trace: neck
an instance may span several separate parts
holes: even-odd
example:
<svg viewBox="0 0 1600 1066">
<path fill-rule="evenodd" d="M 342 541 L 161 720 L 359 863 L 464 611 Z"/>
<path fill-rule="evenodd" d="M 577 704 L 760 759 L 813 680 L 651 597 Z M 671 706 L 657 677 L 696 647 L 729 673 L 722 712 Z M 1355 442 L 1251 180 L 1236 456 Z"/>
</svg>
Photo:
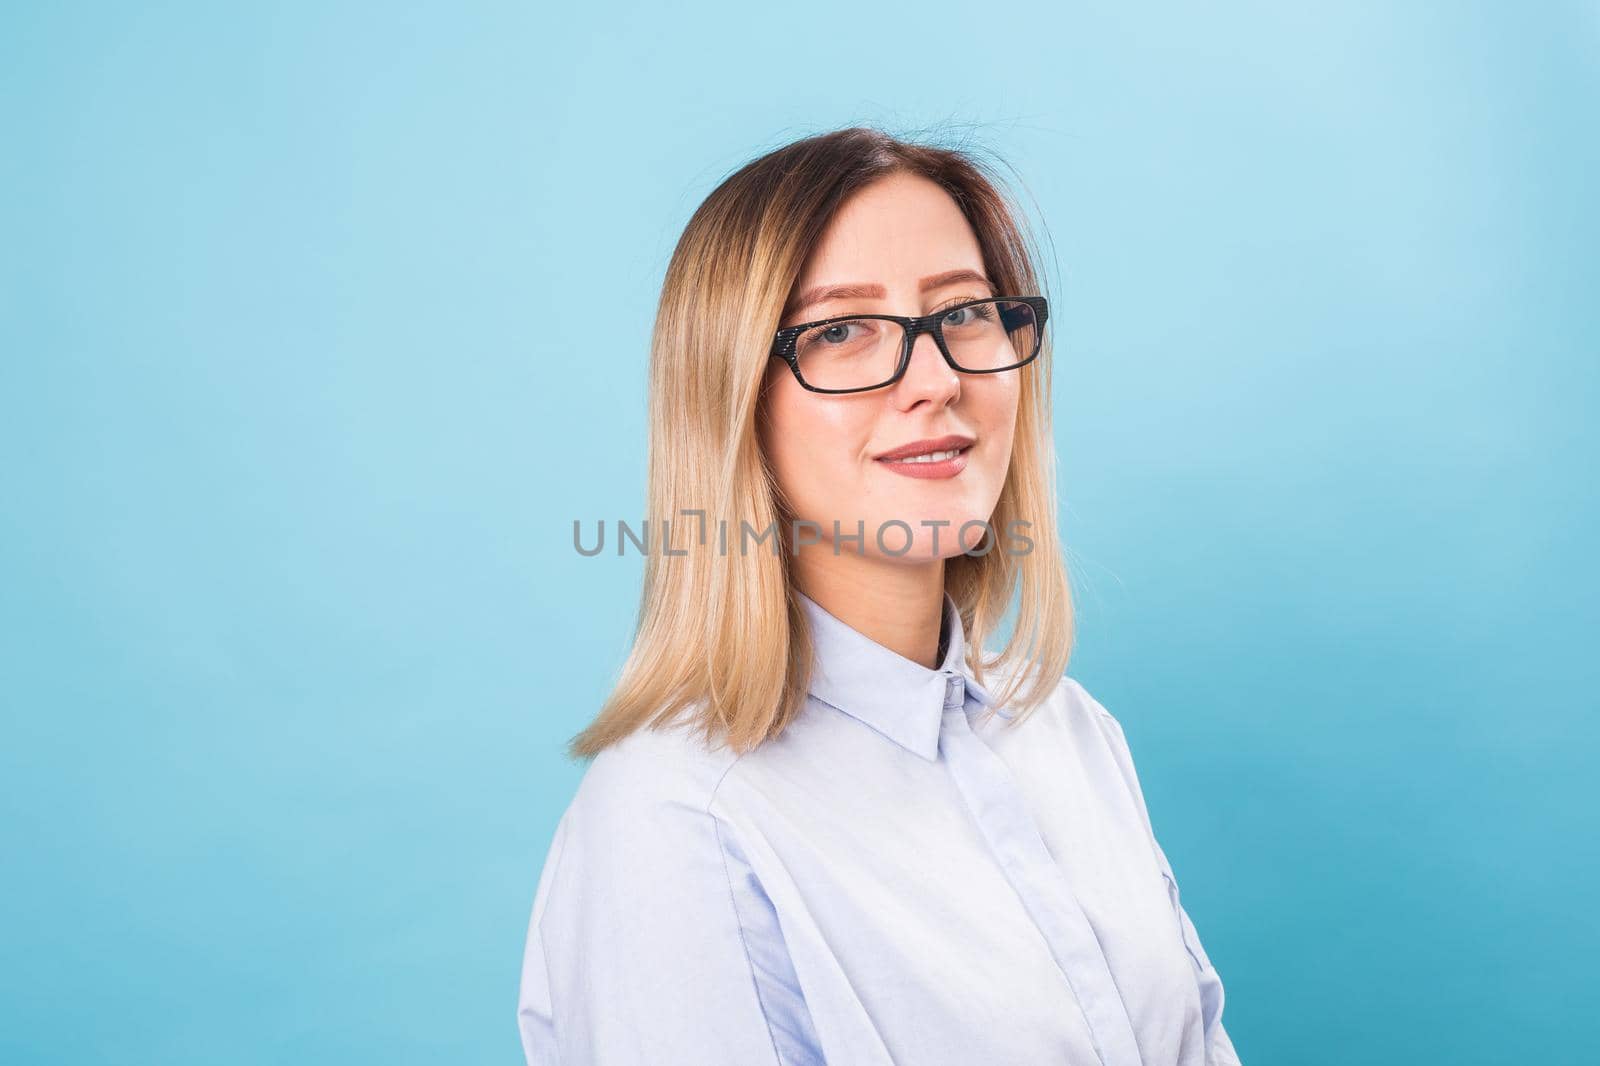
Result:
<svg viewBox="0 0 1600 1066">
<path fill-rule="evenodd" d="M 929 669 L 938 669 L 944 594 L 944 560 L 940 558 L 919 562 L 894 561 L 848 552 L 833 554 L 830 543 L 804 546 L 793 558 L 793 579 L 798 589 L 835 617 L 882 646 Z"/>
</svg>

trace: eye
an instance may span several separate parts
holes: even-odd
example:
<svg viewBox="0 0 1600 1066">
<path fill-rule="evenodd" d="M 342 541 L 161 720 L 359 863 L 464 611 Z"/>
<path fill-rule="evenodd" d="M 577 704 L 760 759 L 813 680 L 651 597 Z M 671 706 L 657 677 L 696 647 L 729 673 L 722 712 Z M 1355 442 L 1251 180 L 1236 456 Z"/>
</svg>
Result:
<svg viewBox="0 0 1600 1066">
<path fill-rule="evenodd" d="M 880 322 L 872 319 L 848 319 L 834 322 L 808 329 L 796 338 L 795 351 L 798 356 L 826 353 L 832 357 L 854 355 L 871 349 L 883 335 Z"/>
<path fill-rule="evenodd" d="M 957 306 L 977 300 L 988 300 L 987 296 L 963 296 L 946 302 L 946 306 L 953 308 L 941 318 L 941 325 L 957 326 L 966 325 L 976 320 L 992 318 L 995 305 L 986 303 L 975 304 L 967 307 Z"/>
</svg>

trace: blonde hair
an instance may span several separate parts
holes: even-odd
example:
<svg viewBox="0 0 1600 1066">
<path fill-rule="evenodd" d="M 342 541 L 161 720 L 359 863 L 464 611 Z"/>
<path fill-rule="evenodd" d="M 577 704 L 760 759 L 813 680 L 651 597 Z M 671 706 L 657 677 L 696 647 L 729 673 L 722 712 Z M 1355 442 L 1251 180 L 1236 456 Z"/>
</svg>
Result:
<svg viewBox="0 0 1600 1066">
<path fill-rule="evenodd" d="M 805 705 L 813 648 L 785 553 L 743 549 L 742 531 L 786 527 L 791 520 L 759 445 L 757 428 L 772 339 L 804 264 L 830 220 L 852 194 L 887 174 L 909 173 L 929 178 L 953 196 L 976 234 L 988 276 L 1002 293 L 1042 293 L 1033 247 L 993 169 L 967 151 L 905 141 L 875 129 L 853 127 L 801 139 L 751 161 L 723 181 L 696 210 L 678 241 L 665 276 L 653 333 L 649 382 L 648 519 L 668 522 L 646 557 L 636 631 L 618 682 L 596 718 L 568 744 L 571 757 L 589 758 L 643 726 L 656 729 L 682 717 L 703 730 L 708 745 L 720 740 L 742 754 L 780 733 Z M 990 686 L 988 670 L 1006 675 L 995 694 L 1017 725 L 1055 690 L 1070 658 L 1074 632 L 1070 588 L 1058 534 L 1047 330 L 1046 349 L 1022 376 L 1011 464 L 990 523 L 992 531 L 1024 520 L 1033 549 L 1023 555 L 997 549 L 946 559 L 944 585 L 959 609 L 968 644 L 968 665 L 979 682 Z M 982 648 L 1016 595 L 1017 615 L 1011 638 L 986 662 Z M 717 548 L 720 529 L 726 529 L 727 551 Z"/>
</svg>

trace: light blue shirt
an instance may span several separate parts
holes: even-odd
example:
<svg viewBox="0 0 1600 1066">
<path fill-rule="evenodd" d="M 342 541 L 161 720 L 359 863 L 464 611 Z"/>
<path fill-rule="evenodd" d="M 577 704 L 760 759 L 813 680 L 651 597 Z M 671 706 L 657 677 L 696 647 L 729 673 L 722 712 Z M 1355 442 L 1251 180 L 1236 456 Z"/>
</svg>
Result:
<svg viewBox="0 0 1600 1066">
<path fill-rule="evenodd" d="M 1223 988 L 1180 901 L 1176 880 L 1154 835 L 1123 732 L 1114 718 L 1070 675 L 1016 730 L 1003 709 L 985 722 L 993 697 L 967 672 L 960 614 L 945 596 L 947 654 L 933 671 L 884 648 L 803 597 L 816 646 L 816 669 L 803 711 L 782 734 L 743 756 L 705 748 L 689 725 L 637 732 L 593 759 L 555 832 L 536 890 L 521 979 L 517 1022 L 529 1066 L 891 1066 L 1226 1066 L 1239 1062 L 1222 1024 Z"/>
</svg>

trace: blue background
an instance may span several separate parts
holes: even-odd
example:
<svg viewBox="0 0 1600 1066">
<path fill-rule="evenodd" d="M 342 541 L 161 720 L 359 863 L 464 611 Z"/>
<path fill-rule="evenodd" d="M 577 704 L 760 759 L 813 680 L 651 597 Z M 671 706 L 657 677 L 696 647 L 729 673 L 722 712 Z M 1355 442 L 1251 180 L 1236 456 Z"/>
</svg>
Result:
<svg viewBox="0 0 1600 1066">
<path fill-rule="evenodd" d="M 753 155 L 798 136 L 856 122 L 973 136 L 1011 162 L 1049 236 L 1064 522 L 1082 627 L 1073 672 L 1126 726 L 1156 826 L 1229 997 L 1226 1019 L 1245 1064 L 1592 1062 L 1597 932 L 1596 396 L 1600 367 L 1600 9 L 1593 3 L 1222 4 L 620 5 L 6 5 L 0 29 L 0 661 L 3 888 L 0 1060 L 22 1063 L 520 1063 L 513 1013 L 522 939 L 545 847 L 581 772 L 560 749 L 597 709 L 627 648 L 642 560 L 574 553 L 571 521 L 642 517 L 646 346 L 664 264 L 689 213 L 722 177 Z"/>
</svg>

